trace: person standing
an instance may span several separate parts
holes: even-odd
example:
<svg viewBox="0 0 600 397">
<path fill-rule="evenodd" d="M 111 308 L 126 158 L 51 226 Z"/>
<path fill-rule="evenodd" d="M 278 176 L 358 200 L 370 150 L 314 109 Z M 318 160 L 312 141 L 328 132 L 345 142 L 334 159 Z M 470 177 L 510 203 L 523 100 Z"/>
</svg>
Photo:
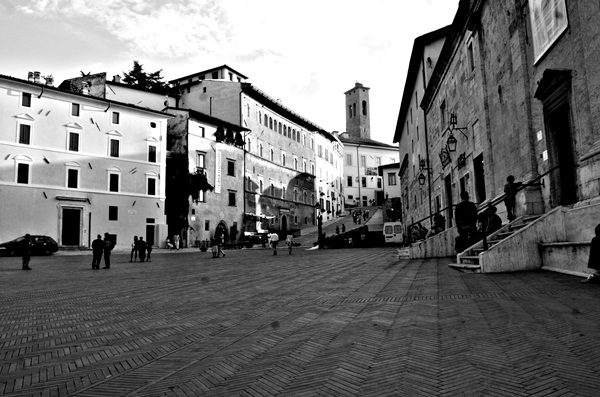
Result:
<svg viewBox="0 0 600 397">
<path fill-rule="evenodd" d="M 505 195 L 504 201 L 506 208 L 508 221 L 511 222 L 516 218 L 516 210 L 515 206 L 516 202 L 516 195 L 518 191 L 522 184 L 521 182 L 515 182 L 514 176 L 510 175 L 507 178 L 507 182 L 504 187 L 504 191 Z"/>
<path fill-rule="evenodd" d="M 146 251 L 147 245 L 145 241 L 144 242 L 143 237 L 140 236 L 139 240 L 138 241 L 138 247 L 140 262 L 144 262 L 146 258 Z"/>
<path fill-rule="evenodd" d="M 277 233 L 273 232 L 270 236 L 270 240 L 271 246 L 273 250 L 273 255 L 277 255 L 277 247 L 279 239 L 279 235 L 278 237 Z"/>
<path fill-rule="evenodd" d="M 99 233 L 96 238 L 92 243 L 92 250 L 93 256 L 92 269 L 99 269 L 100 263 L 102 258 L 104 247 L 104 240 L 103 242 L 102 237 Z"/>
<path fill-rule="evenodd" d="M 131 257 L 129 262 L 137 261 L 138 251 L 139 250 L 138 243 L 138 237 L 136 236 L 134 236 L 133 241 L 131 245 L 132 248 L 131 253 Z"/>
<path fill-rule="evenodd" d="M 286 243 L 288 246 L 290 256 L 292 254 L 293 242 L 293 236 L 292 234 L 288 234 L 286 239 Z"/>
<path fill-rule="evenodd" d="M 105 232 L 104 237 L 104 245 L 103 250 L 105 266 L 104 265 L 103 269 L 110 269 L 110 260 L 111 252 L 114 246 L 112 241 L 108 232 Z"/>
<path fill-rule="evenodd" d="M 342 228 L 341 229 L 342 233 L 345 233 L 346 229 L 344 224 L 342 222 Z"/>
<path fill-rule="evenodd" d="M 32 243 L 30 234 L 26 234 L 23 241 L 22 242 L 22 270 L 32 270 L 29 266 L 30 259 L 31 257 L 31 253 Z"/>
<path fill-rule="evenodd" d="M 146 243 L 146 252 L 147 256 L 146 258 L 146 262 L 152 262 L 151 257 L 151 253 L 153 249 L 152 244 L 148 243 Z"/>
<path fill-rule="evenodd" d="M 225 254 L 222 248 L 222 247 L 224 243 L 224 234 L 220 234 L 216 237 L 218 250 L 217 255 L 218 258 L 220 255 L 221 253 L 225 258 Z"/>
<path fill-rule="evenodd" d="M 336 229 L 336 234 L 340 234 L 340 230 L 339 225 L 337 225 L 335 231 Z"/>
<path fill-rule="evenodd" d="M 477 231 L 477 208 L 475 204 L 469 201 L 469 195 L 466 191 L 462 191 L 460 195 L 462 201 L 456 206 L 455 213 L 455 217 L 457 228 L 459 235 L 456 239 L 455 248 L 457 252 L 461 252 L 470 246 L 473 241 L 477 236 L 476 229 Z"/>
<path fill-rule="evenodd" d="M 592 270 L 592 274 L 589 275 L 582 283 L 596 284 L 600 283 L 600 224 L 595 227 L 595 237 L 591 241 L 590 253 L 588 263 L 588 268 Z"/>
<path fill-rule="evenodd" d="M 177 234 L 173 236 L 173 242 L 176 250 L 179 250 L 180 240 L 180 236 Z"/>
</svg>

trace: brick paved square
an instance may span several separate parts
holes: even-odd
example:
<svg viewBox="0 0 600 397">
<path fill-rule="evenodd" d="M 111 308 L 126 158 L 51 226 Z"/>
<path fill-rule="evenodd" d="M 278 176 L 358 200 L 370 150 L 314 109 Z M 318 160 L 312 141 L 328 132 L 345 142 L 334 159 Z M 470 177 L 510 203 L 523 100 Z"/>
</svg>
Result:
<svg viewBox="0 0 600 397">
<path fill-rule="evenodd" d="M 237 396 L 306 395 L 359 396 L 384 395 L 411 396 L 501 396 L 568 395 L 596 396 L 600 386 L 600 286 L 581 284 L 578 278 L 546 271 L 503 274 L 463 274 L 447 268 L 452 259 L 411 260 L 398 259 L 396 249 L 297 251 L 291 256 L 282 252 L 274 257 L 269 250 L 231 250 L 225 258 L 211 259 L 210 254 L 196 251 L 153 253 L 152 263 L 129 263 L 126 253 L 115 253 L 111 270 L 92 270 L 90 255 L 66 255 L 32 258 L 33 272 L 20 271 L 20 258 L 0 258 L 0 396 L 181 396 L 208 395 Z"/>
</svg>

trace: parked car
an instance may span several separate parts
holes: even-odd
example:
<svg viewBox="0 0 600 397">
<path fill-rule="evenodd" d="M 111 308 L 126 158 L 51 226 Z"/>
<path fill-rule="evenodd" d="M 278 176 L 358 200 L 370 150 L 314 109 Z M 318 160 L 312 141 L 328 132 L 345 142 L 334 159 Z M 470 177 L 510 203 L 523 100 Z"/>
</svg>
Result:
<svg viewBox="0 0 600 397">
<path fill-rule="evenodd" d="M 263 241 L 268 241 L 268 237 L 267 232 L 263 233 L 251 232 L 244 232 L 244 235 L 240 237 L 240 243 L 244 244 L 245 248 L 252 248 L 254 244 L 261 246 L 263 243 Z"/>
<path fill-rule="evenodd" d="M 54 239 L 48 236 L 38 235 L 31 235 L 32 246 L 31 251 L 31 255 L 49 255 L 58 251 L 58 244 Z M 13 240 L 0 244 L 0 254 L 5 256 L 22 255 L 23 243 L 25 236 L 21 236 Z"/>
</svg>

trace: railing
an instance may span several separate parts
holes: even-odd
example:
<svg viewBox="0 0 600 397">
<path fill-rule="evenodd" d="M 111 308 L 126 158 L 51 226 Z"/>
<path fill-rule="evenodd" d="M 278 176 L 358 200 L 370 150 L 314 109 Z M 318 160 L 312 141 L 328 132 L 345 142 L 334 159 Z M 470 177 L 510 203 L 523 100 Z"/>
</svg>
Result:
<svg viewBox="0 0 600 397">
<path fill-rule="evenodd" d="M 478 215 L 482 214 L 485 211 L 491 206 L 495 206 L 500 203 L 503 202 L 506 197 L 506 192 L 488 201 L 484 201 L 479 203 L 475 203 L 478 208 Z M 415 222 L 409 225 L 405 230 L 407 230 L 422 222 L 429 220 L 430 224 L 430 229 L 433 224 L 433 220 L 436 215 L 445 213 L 449 209 L 451 209 L 457 205 L 453 204 L 449 206 Z M 556 170 L 560 168 L 560 166 L 556 166 L 542 174 L 536 177 L 531 179 L 525 183 L 523 183 L 517 188 L 516 193 L 520 192 L 520 191 L 529 186 L 535 185 L 535 183 L 545 176 Z M 487 249 L 487 242 L 485 238 L 485 232 L 484 235 L 484 241 L 485 249 Z M 485 231 L 485 225 L 483 225 L 484 229 Z"/>
</svg>

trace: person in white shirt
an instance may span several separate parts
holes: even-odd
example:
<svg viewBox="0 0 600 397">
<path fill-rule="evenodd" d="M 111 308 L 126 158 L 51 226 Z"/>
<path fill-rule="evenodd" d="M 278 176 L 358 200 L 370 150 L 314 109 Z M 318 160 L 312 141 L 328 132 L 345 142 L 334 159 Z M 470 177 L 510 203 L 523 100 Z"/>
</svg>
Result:
<svg viewBox="0 0 600 397">
<path fill-rule="evenodd" d="M 279 236 L 277 235 L 278 234 L 274 232 L 270 234 L 270 242 L 273 249 L 273 255 L 277 255 L 277 244 L 278 246 Z"/>
</svg>

